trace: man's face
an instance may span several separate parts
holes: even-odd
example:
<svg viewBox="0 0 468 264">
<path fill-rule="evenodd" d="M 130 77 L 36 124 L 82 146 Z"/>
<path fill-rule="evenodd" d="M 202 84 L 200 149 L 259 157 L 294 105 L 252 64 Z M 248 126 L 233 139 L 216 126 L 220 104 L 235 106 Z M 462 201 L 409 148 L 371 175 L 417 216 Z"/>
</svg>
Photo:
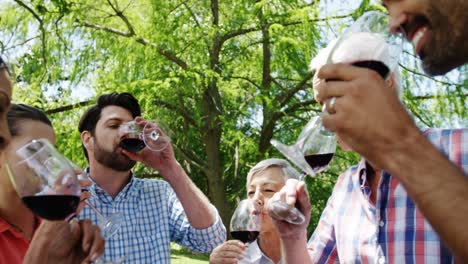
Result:
<svg viewBox="0 0 468 264">
<path fill-rule="evenodd" d="M 7 114 L 10 107 L 11 100 L 12 94 L 12 85 L 9 79 L 9 75 L 5 69 L 0 69 L 0 151 L 5 149 L 8 144 L 10 140 L 11 136 L 9 132 L 7 120 Z"/>
<path fill-rule="evenodd" d="M 468 15 L 466 14 L 468 10 L 468 0 L 383 0 L 390 14 L 391 20 L 390 24 L 393 30 L 398 30 L 398 26 L 403 31 L 408 41 L 412 42 L 416 52 L 423 61 L 423 67 L 426 72 L 432 75 L 436 75 L 443 74 L 457 67 L 462 65 L 468 61 Z"/>
<path fill-rule="evenodd" d="M 118 171 L 128 171 L 137 163 L 126 156 L 127 155 L 122 154 L 122 149 L 119 145 L 120 139 L 118 132 L 120 125 L 126 122 L 133 120 L 131 113 L 122 107 L 114 106 L 108 106 L 102 109 L 101 117 L 96 126 L 93 141 L 94 146 L 93 151 L 94 159 L 100 163 L 108 167 Z"/>
</svg>

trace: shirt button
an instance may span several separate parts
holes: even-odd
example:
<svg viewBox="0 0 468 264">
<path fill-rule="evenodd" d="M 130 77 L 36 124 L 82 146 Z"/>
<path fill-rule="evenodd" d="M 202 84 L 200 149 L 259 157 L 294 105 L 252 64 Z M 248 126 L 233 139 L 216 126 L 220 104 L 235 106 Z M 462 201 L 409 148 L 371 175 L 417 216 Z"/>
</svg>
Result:
<svg viewBox="0 0 468 264">
<path fill-rule="evenodd" d="M 380 221 L 379 224 L 380 227 L 383 227 L 385 225 L 384 221 Z"/>
<path fill-rule="evenodd" d="M 385 258 L 384 257 L 380 257 L 378 261 L 379 263 L 380 264 L 384 264 L 385 262 Z"/>
</svg>

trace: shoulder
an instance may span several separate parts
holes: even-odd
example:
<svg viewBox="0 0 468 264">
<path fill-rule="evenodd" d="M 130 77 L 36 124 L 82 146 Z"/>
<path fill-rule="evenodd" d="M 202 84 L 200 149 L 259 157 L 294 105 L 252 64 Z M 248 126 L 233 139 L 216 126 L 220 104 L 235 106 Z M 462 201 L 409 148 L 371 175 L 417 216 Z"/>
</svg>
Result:
<svg viewBox="0 0 468 264">
<path fill-rule="evenodd" d="M 468 128 L 447 129 L 437 128 L 430 128 L 423 131 L 423 135 L 431 141 L 432 143 L 436 144 L 441 141 L 440 140 L 453 138 L 455 137 L 468 138 Z"/>
<path fill-rule="evenodd" d="M 142 189 L 146 191 L 159 191 L 159 192 L 163 191 L 172 190 L 171 186 L 166 181 L 162 180 L 154 179 L 150 179 L 134 178 L 134 184 L 139 188 L 137 189 Z"/>
</svg>

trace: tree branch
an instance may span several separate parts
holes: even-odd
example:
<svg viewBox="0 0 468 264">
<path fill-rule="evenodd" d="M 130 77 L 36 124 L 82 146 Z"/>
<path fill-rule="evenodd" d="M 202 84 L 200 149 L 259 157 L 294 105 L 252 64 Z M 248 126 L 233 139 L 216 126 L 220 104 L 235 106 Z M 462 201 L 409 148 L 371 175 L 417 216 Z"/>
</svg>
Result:
<svg viewBox="0 0 468 264">
<path fill-rule="evenodd" d="M 218 0 L 211 0 L 211 8 L 213 19 L 213 25 L 214 25 L 218 26 L 219 22 L 219 13 Z"/>
<path fill-rule="evenodd" d="M 244 80 L 248 82 L 257 88 L 259 89 L 262 88 L 258 85 L 252 80 L 246 77 L 240 76 L 230 76 L 227 78 L 235 79 L 239 79 Z"/>
<path fill-rule="evenodd" d="M 20 0 L 14 0 L 17 4 L 23 7 L 29 12 L 30 12 L 33 16 L 39 23 L 39 27 L 41 32 L 42 52 L 42 57 L 44 61 L 45 68 L 47 69 L 47 65 L 46 48 L 46 32 L 44 28 L 44 24 L 43 21 L 35 11 L 27 5 Z"/>
<path fill-rule="evenodd" d="M 118 7 L 114 6 L 111 2 L 110 0 L 107 0 L 108 3 L 114 11 L 117 16 L 125 23 L 129 31 L 130 36 L 134 36 L 135 34 L 134 28 L 133 27 L 126 16 L 123 13 L 123 11 L 119 10 Z"/>
<path fill-rule="evenodd" d="M 148 45 L 157 49 L 158 53 L 179 66 L 183 69 L 188 69 L 188 65 L 181 59 L 176 56 L 175 54 L 168 50 L 157 46 L 157 45 L 148 41 L 148 40 L 141 37 L 138 37 L 129 32 L 125 32 L 114 28 L 93 24 L 86 21 L 78 21 L 82 26 L 98 30 L 106 31 L 106 32 L 129 38 L 135 37 L 135 41 L 139 43 L 144 45 Z"/>
<path fill-rule="evenodd" d="M 184 6 L 189 12 L 195 22 L 199 28 L 202 28 L 195 14 L 191 8 L 187 5 L 187 1 L 185 1 L 182 3 Z"/>
<path fill-rule="evenodd" d="M 159 106 L 162 106 L 168 109 L 176 112 L 182 116 L 187 122 L 196 128 L 199 129 L 199 127 L 195 120 L 191 117 L 190 113 L 189 113 L 182 108 L 171 104 L 165 101 L 158 99 L 154 99 L 154 103 Z"/>
<path fill-rule="evenodd" d="M 71 110 L 85 106 L 89 105 L 95 101 L 92 100 L 86 100 L 88 101 L 83 101 L 78 103 L 64 106 L 53 109 L 43 111 L 47 114 L 54 114 Z"/>
<path fill-rule="evenodd" d="M 281 94 L 277 97 L 277 99 L 280 103 L 280 107 L 282 107 L 286 105 L 296 93 L 300 90 L 302 90 L 309 80 L 313 78 L 314 73 L 309 71 L 303 79 L 292 88 L 287 90 L 285 93 Z"/>
<path fill-rule="evenodd" d="M 337 19 L 341 19 L 346 18 L 351 16 L 353 14 L 346 14 L 348 15 L 337 16 L 322 18 L 310 19 L 305 21 L 303 20 L 298 21 L 282 22 L 273 22 L 266 24 L 269 26 L 274 25 L 272 24 L 277 24 L 285 26 L 288 26 L 300 24 L 306 22 L 318 22 L 332 20 Z M 228 32 L 225 34 L 221 36 L 221 41 L 224 42 L 232 38 L 249 33 L 257 31 L 259 31 L 263 28 L 259 27 L 252 27 L 254 28 L 250 28 L 240 29 Z"/>
<path fill-rule="evenodd" d="M 424 77 L 434 81 L 435 82 L 445 85 L 454 86 L 463 86 L 463 84 L 452 83 L 443 81 L 441 81 L 433 77 L 420 72 L 414 70 L 407 67 L 400 63 L 399 66 L 406 70 L 407 71 L 412 73 L 416 75 Z"/>
</svg>

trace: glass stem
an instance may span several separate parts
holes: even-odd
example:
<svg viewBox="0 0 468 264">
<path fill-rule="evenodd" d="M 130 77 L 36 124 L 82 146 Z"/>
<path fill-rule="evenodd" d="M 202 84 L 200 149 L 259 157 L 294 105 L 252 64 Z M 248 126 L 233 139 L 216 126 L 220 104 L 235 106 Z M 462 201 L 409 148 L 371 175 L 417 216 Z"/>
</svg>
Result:
<svg viewBox="0 0 468 264">
<path fill-rule="evenodd" d="M 98 209 L 95 208 L 92 204 L 87 201 L 84 202 L 97 214 L 100 219 L 106 219 L 106 217 L 105 217 L 100 213 Z"/>
</svg>

